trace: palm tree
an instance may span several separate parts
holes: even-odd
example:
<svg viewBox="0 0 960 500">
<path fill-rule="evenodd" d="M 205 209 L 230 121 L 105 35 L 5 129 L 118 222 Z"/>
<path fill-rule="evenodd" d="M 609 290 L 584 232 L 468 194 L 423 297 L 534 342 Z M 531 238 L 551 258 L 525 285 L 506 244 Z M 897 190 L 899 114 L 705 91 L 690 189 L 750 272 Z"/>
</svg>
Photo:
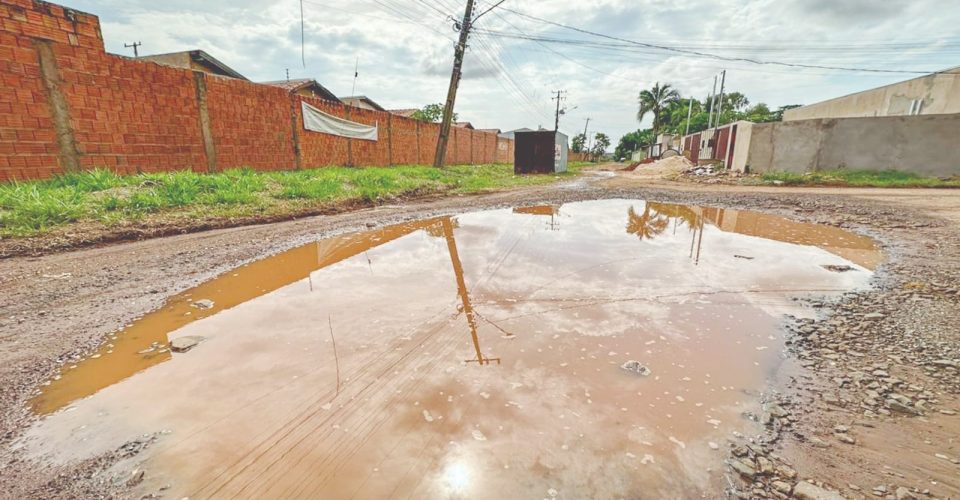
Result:
<svg viewBox="0 0 960 500">
<path fill-rule="evenodd" d="M 635 235 L 640 239 L 651 239 L 665 231 L 669 224 L 669 219 L 658 214 L 654 217 L 652 217 L 650 204 L 646 204 L 642 214 L 638 215 L 632 206 L 628 208 L 628 222 L 626 228 L 626 233 Z"/>
<path fill-rule="evenodd" d="M 654 138 L 657 136 L 661 123 L 661 114 L 666 107 L 671 103 L 680 99 L 680 93 L 669 84 L 660 85 L 657 81 L 651 89 L 641 91 L 638 98 L 639 104 L 639 109 L 637 115 L 638 121 L 642 121 L 645 116 L 649 113 L 653 113 L 653 124 L 652 126 Z"/>
</svg>

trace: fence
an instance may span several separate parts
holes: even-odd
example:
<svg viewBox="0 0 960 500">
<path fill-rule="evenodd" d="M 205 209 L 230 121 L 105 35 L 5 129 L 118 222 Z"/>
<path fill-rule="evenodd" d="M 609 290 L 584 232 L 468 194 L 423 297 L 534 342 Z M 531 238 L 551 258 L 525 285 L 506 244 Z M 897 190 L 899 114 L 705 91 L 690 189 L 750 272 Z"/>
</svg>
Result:
<svg viewBox="0 0 960 500">
<path fill-rule="evenodd" d="M 957 145 L 957 131 L 960 127 L 960 114 L 936 115 L 866 117 L 799 120 L 783 122 L 755 124 L 742 128 L 731 167 L 737 170 L 748 168 L 751 172 L 786 171 L 798 173 L 839 168 L 880 170 L 895 169 L 931 176 L 960 176 L 960 149 Z"/>
<path fill-rule="evenodd" d="M 141 61 L 105 53 L 98 17 L 38 0 L 0 0 L 0 181 L 45 178 L 64 171 L 103 167 L 122 173 L 179 170 L 213 171 L 242 166 L 263 170 L 322 167 L 328 165 L 355 165 L 433 164 L 439 125 L 293 94 L 281 88 Z M 491 133 L 453 126 L 444 163 L 448 164 L 513 162 L 513 141 Z M 379 125 L 379 141 L 355 140 L 303 130 L 300 105 L 301 99 L 330 114 L 361 123 Z"/>
</svg>

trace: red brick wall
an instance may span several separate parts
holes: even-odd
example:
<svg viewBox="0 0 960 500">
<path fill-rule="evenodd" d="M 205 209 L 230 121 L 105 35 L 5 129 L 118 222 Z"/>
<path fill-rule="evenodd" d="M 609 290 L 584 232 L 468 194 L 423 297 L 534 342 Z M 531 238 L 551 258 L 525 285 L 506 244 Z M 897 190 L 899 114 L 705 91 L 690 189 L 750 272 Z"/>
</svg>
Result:
<svg viewBox="0 0 960 500">
<path fill-rule="evenodd" d="M 294 153 L 291 121 L 290 96 L 286 90 L 276 87 L 254 84 L 242 80 L 206 75 L 207 103 L 218 168 L 251 167 L 260 170 L 281 170 L 295 168 L 296 164 Z"/>
<path fill-rule="evenodd" d="M 435 159 L 437 144 L 441 125 L 433 123 L 420 123 L 420 139 L 421 163 L 432 165 Z M 450 147 L 448 142 L 447 155 L 450 156 Z"/>
<path fill-rule="evenodd" d="M 38 55 L 34 45 L 36 40 L 49 41 L 66 48 L 81 47 L 104 51 L 98 19 L 94 16 L 67 10 L 57 5 L 29 0 L 3 0 L 0 4 L 0 180 L 48 177 L 62 170 L 58 157 L 59 151 L 53 124 L 40 74 Z"/>
<path fill-rule="evenodd" d="M 514 141 L 512 140 L 498 137 L 496 140 L 496 163 L 508 163 L 512 164 L 514 160 Z"/>
<path fill-rule="evenodd" d="M 0 180 L 46 178 L 63 171 L 49 96 L 41 78 L 37 40 L 51 44 L 81 168 L 106 167 L 122 173 L 187 169 L 206 171 L 208 167 L 200 121 L 200 105 L 193 71 L 105 54 L 98 17 L 36 0 L 0 0 L 0 163 Z M 432 164 L 439 130 L 438 124 L 419 123 L 411 119 L 290 94 L 279 88 L 204 74 L 210 130 L 218 169 L 246 166 L 262 170 L 291 169 L 297 165 L 294 143 L 295 128 L 299 138 L 302 167 L 309 168 L 336 165 Z M 512 140 L 508 146 L 509 154 L 502 154 L 496 134 L 452 127 L 446 163 L 488 163 L 493 161 L 512 162 Z M 354 140 L 303 130 L 300 103 L 301 99 L 332 115 L 379 127 L 378 141 Z"/>
<path fill-rule="evenodd" d="M 417 122 L 413 120 L 401 119 L 395 115 L 391 120 L 391 129 L 392 159 L 394 164 L 405 165 L 422 163 L 418 154 Z M 432 151 L 429 156 L 432 156 Z"/>
<path fill-rule="evenodd" d="M 54 49 L 63 85 L 61 89 L 67 101 L 82 168 L 107 167 L 122 173 L 133 173 L 141 171 L 162 171 L 183 168 L 205 168 L 194 85 L 191 73 L 153 64 L 132 64 L 126 59 L 79 47 L 56 45 Z"/>
<path fill-rule="evenodd" d="M 313 133 L 303 130 L 302 112 L 300 102 L 304 101 L 318 109 L 324 112 L 335 115 L 343 113 L 345 106 L 316 98 L 297 96 L 295 103 L 295 111 L 297 115 L 297 125 L 299 130 L 302 161 L 303 168 L 313 168 L 334 165 L 348 165 L 348 139 L 341 137 L 327 134 Z"/>
<path fill-rule="evenodd" d="M 37 176 L 48 176 L 59 170 L 58 149 L 52 121 L 47 108 L 44 90 L 39 77 L 40 70 L 37 55 L 29 38 L 16 36 L 6 30 L 11 8 L 0 4 L 0 22 L 4 22 L 4 31 L 0 32 L 0 180 L 32 177 L 35 172 Z"/>
</svg>

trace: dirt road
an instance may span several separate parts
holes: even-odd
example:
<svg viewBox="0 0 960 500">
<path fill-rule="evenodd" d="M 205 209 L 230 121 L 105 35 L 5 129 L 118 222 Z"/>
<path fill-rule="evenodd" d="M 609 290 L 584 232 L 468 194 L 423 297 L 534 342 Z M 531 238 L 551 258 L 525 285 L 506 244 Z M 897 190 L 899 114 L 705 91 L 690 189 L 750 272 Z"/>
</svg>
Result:
<svg viewBox="0 0 960 500">
<path fill-rule="evenodd" d="M 0 490 L 11 498 L 89 496 L 122 493 L 127 486 L 98 476 L 108 463 L 132 455 L 149 442 L 135 443 L 97 459 L 60 469 L 26 462 L 12 444 L 36 418 L 25 405 L 38 386 L 100 343 L 106 335 L 161 305 L 166 298 L 235 267 L 318 238 L 398 222 L 487 208 L 609 198 L 627 198 L 765 211 L 800 220 L 841 226 L 877 238 L 888 258 L 871 292 L 847 295 L 841 303 L 814 304 L 830 313 L 820 321 L 788 323 L 790 355 L 766 392 L 767 412 L 752 416 L 766 424 L 767 431 L 730 448 L 730 489 L 743 496 L 785 496 L 796 486 L 798 495 L 838 490 L 847 496 L 960 498 L 960 399 L 960 265 L 960 190 L 799 189 L 738 187 L 671 182 L 652 176 L 589 177 L 563 185 L 392 206 L 273 224 L 212 231 L 31 258 L 0 260 Z M 816 486 L 795 482 L 809 478 L 825 483 L 822 491 Z"/>
</svg>

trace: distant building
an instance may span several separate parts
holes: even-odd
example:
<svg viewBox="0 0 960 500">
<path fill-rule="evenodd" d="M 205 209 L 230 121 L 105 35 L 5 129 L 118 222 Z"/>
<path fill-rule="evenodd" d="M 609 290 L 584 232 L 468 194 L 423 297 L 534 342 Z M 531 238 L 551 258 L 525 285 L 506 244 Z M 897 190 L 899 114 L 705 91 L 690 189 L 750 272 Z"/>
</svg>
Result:
<svg viewBox="0 0 960 500">
<path fill-rule="evenodd" d="M 413 115 L 419 110 L 416 108 L 406 108 L 402 109 L 396 109 L 388 110 L 389 113 L 400 116 L 408 118 L 413 118 Z"/>
<path fill-rule="evenodd" d="M 783 121 L 790 121 L 810 119 L 941 114 L 960 113 L 960 66 L 901 82 L 832 99 L 784 111 Z"/>
<path fill-rule="evenodd" d="M 486 129 L 475 129 L 478 131 L 482 132 L 495 134 L 499 135 L 501 132 L 501 130 L 497 128 L 493 128 L 493 129 L 488 128 Z"/>
<path fill-rule="evenodd" d="M 261 82 L 263 84 L 283 88 L 292 94 L 323 99 L 340 103 L 340 99 L 327 89 L 321 85 L 314 79 L 295 79 L 288 80 Z"/>
<path fill-rule="evenodd" d="M 245 80 L 247 80 L 247 78 L 202 50 L 190 50 L 170 53 L 140 56 L 139 60 L 151 61 L 163 65 L 199 71 L 210 74 Z"/>
<path fill-rule="evenodd" d="M 564 172 L 567 170 L 568 154 L 568 139 L 566 135 L 557 131 L 515 131 L 514 168 L 514 174 L 536 174 Z"/>
<path fill-rule="evenodd" d="M 353 96 L 341 97 L 340 101 L 347 105 L 364 109 L 378 111 L 387 111 L 387 110 L 371 99 L 366 96 L 359 95 L 361 96 Z"/>
<path fill-rule="evenodd" d="M 515 134 L 519 132 L 532 132 L 534 129 L 526 128 L 520 128 L 514 130 L 500 133 L 499 136 L 506 139 L 515 139 Z"/>
<path fill-rule="evenodd" d="M 453 122 L 452 125 L 458 127 L 468 129 L 475 129 L 475 127 L 469 122 L 465 121 L 461 121 L 459 122 Z"/>
</svg>

